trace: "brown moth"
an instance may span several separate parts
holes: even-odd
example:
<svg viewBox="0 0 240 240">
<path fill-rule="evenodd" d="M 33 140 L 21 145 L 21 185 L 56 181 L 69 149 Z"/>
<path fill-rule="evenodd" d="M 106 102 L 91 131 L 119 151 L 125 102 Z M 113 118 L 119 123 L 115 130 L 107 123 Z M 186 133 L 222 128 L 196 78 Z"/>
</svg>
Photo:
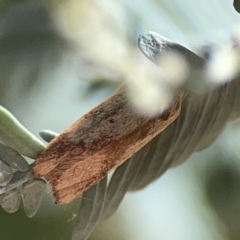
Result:
<svg viewBox="0 0 240 240">
<path fill-rule="evenodd" d="M 53 193 L 57 203 L 68 203 L 105 177 L 110 171 L 116 168 L 124 162 L 161 132 L 178 117 L 185 94 L 181 92 L 177 95 L 168 109 L 157 117 L 149 118 L 138 115 L 131 107 L 124 87 L 116 93 L 94 108 L 75 122 L 51 142 L 45 150 L 39 156 L 33 169 L 33 173 L 35 177 L 43 177 L 51 184 Z"/>
</svg>

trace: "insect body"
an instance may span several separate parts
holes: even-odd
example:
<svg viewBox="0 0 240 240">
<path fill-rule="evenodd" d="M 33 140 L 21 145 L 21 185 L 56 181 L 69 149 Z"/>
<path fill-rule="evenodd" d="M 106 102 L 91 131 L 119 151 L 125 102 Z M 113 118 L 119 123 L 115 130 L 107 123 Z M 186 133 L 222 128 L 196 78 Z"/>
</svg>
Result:
<svg viewBox="0 0 240 240">
<path fill-rule="evenodd" d="M 37 177 L 44 177 L 52 186 L 53 192 L 57 203 L 65 203 L 69 202 L 86 190 L 97 183 L 111 171 L 120 165 L 167 127 L 171 123 L 173 122 L 180 112 L 181 103 L 183 99 L 183 94 L 177 95 L 170 108 L 159 116 L 151 118 L 147 118 L 139 115 L 133 110 L 127 98 L 124 88 L 122 89 L 86 114 L 74 123 L 54 140 L 48 146 L 39 157 L 33 170 L 33 174 Z"/>
</svg>

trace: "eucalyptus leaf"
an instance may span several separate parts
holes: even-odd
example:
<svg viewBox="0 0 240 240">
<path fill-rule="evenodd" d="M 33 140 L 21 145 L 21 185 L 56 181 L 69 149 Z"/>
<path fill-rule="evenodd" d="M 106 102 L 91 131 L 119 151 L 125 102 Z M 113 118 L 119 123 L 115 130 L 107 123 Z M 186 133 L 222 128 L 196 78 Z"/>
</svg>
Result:
<svg viewBox="0 0 240 240">
<path fill-rule="evenodd" d="M 22 125 L 19 122 L 9 111 L 1 106 L 0 107 L 0 141 L 6 145 L 16 150 L 18 153 L 33 159 L 36 159 L 39 154 L 45 149 L 45 145 Z"/>
<path fill-rule="evenodd" d="M 44 180 L 40 179 L 32 179 L 29 181 L 24 183 L 21 191 L 23 203 L 26 215 L 30 218 L 34 216 L 37 212 L 39 208 L 44 194 L 46 189 L 46 183 Z"/>
<path fill-rule="evenodd" d="M 1 196 L 1 205 L 4 210 L 9 213 L 15 213 L 19 208 L 21 200 L 21 194 L 17 190 L 13 190 L 11 191 L 10 191 Z"/>
<path fill-rule="evenodd" d="M 20 186 L 25 182 L 26 182 L 33 178 L 33 176 L 31 172 L 31 168 L 29 171 L 25 172 L 16 172 L 13 176 L 10 182 L 4 187 L 0 187 L 0 195 Z"/>
<path fill-rule="evenodd" d="M 82 196 L 80 205 L 74 226 L 72 233 L 72 240 L 83 240 L 87 238 L 98 222 L 100 218 L 102 212 L 104 200 L 105 200 L 105 196 L 107 184 L 107 177 L 106 177 L 102 180 L 96 185 L 87 190 Z"/>
<path fill-rule="evenodd" d="M 240 79 L 238 78 L 226 84 L 214 89 L 208 91 L 203 94 L 188 93 L 182 105 L 182 108 L 179 116 L 172 124 L 156 137 L 154 142 L 150 148 L 139 173 L 134 182 L 131 186 L 131 190 L 137 190 L 145 187 L 153 181 L 159 178 L 168 168 L 176 166 L 188 159 L 193 152 L 201 150 L 209 146 L 219 135 L 228 121 L 235 119 L 240 117 L 240 94 L 238 90 L 240 86 Z M 187 48 L 179 48 L 179 46 L 175 49 L 175 45 L 170 41 L 168 48 L 171 46 L 173 50 L 181 49 L 181 53 L 187 56 L 191 55 L 190 66 L 196 61 L 199 63 L 199 57 L 193 53 L 189 54 Z M 159 46 L 159 51 L 155 50 L 156 55 L 152 54 L 150 60 L 154 61 L 161 52 L 161 48 Z M 158 42 L 161 38 L 160 34 L 156 39 L 156 33 L 154 33 L 154 40 Z M 144 150 L 143 148 L 136 154 L 143 154 Z M 195 79 L 191 79 L 187 80 L 194 83 Z M 142 49 L 140 44 L 140 50 L 145 51 L 146 47 Z M 161 46 L 161 41 L 158 45 Z"/>
<path fill-rule="evenodd" d="M 5 163 L 1 160 L 0 161 L 0 186 L 5 186 L 9 183 L 12 178 L 14 173 L 12 168 Z"/>
<path fill-rule="evenodd" d="M 102 219 L 104 219 L 112 215 L 116 210 L 124 196 L 125 192 L 129 190 L 138 190 L 144 188 L 153 181 L 159 178 L 165 171 L 171 167 L 176 166 L 187 160 L 190 155 L 195 151 L 201 150 L 207 147 L 215 140 L 229 120 L 235 119 L 240 117 L 240 95 L 238 90 L 240 86 L 240 80 L 236 79 L 231 82 L 220 87 L 201 94 L 189 93 L 183 103 L 180 115 L 171 125 L 135 154 L 126 162 L 116 170 L 109 184 Z M 198 56 L 177 44 L 172 42 L 168 42 L 164 37 L 164 46 L 162 49 L 174 51 L 181 50 L 181 54 L 188 56 L 190 67 L 203 66 L 203 60 Z M 159 49 L 155 49 L 151 54 L 144 54 L 157 64 L 157 58 L 161 51 L 161 42 L 159 42 Z M 139 44 L 141 51 L 146 51 L 147 47 L 141 49 L 143 45 Z M 187 80 L 194 83 L 195 79 L 191 79 Z M 126 175 L 131 176 L 126 179 Z M 147 45 L 151 42 L 145 42 Z"/>
<path fill-rule="evenodd" d="M 240 12 L 240 1 L 238 0 L 234 0 L 233 4 L 235 9 L 239 14 Z"/>
<path fill-rule="evenodd" d="M 108 218 L 114 214 L 132 183 L 135 179 L 142 164 L 142 160 L 146 154 L 147 152 L 148 151 L 144 151 L 144 155 L 139 154 L 135 154 L 135 157 L 134 157 L 127 161 L 116 169 L 109 183 L 106 196 L 106 200 L 105 200 L 103 212 L 101 218 L 102 221 Z M 149 144 L 142 149 L 146 150 Z"/>
<path fill-rule="evenodd" d="M 28 169 L 29 171 L 29 165 L 25 159 L 15 150 L 11 148 L 0 143 L 0 159 L 1 159 L 13 169 L 13 170 L 17 171 L 26 172 Z"/>
<path fill-rule="evenodd" d="M 51 142 L 54 138 L 58 136 L 59 134 L 54 132 L 50 130 L 42 130 L 44 131 L 40 131 L 39 134 L 41 138 L 47 142 Z"/>
</svg>

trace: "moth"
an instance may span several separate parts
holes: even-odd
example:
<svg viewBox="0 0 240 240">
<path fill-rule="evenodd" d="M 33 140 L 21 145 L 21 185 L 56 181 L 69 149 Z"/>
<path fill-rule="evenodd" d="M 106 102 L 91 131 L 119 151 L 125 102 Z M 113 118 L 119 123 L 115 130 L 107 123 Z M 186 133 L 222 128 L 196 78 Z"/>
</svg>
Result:
<svg viewBox="0 0 240 240">
<path fill-rule="evenodd" d="M 44 177 L 50 184 L 57 203 L 68 203 L 105 177 L 111 171 L 123 163 L 172 123 L 179 116 L 181 109 L 181 105 L 186 95 L 185 88 L 177 89 L 175 98 L 168 109 L 157 117 L 144 117 L 139 115 L 133 110 L 126 93 L 126 89 L 123 87 L 116 93 L 83 116 L 75 122 L 61 134 L 53 140 L 43 152 L 39 156 L 33 169 L 33 175 L 36 177 Z M 203 61 L 190 51 L 182 46 L 153 32 L 138 37 L 138 46 L 145 56 L 157 64 L 157 57 L 163 53 L 174 51 L 184 56 L 193 69 L 200 69 L 203 65 Z"/>
<path fill-rule="evenodd" d="M 139 115 L 133 110 L 126 93 L 125 88 L 121 88 L 119 91 L 91 110 L 75 122 L 51 142 L 45 150 L 39 156 L 33 169 L 33 175 L 36 177 L 44 177 L 50 184 L 57 203 L 68 203 L 105 177 L 110 171 L 116 168 L 124 162 L 162 131 L 178 117 L 185 94 L 181 92 L 178 93 L 168 109 L 158 116 L 149 118 Z"/>
</svg>

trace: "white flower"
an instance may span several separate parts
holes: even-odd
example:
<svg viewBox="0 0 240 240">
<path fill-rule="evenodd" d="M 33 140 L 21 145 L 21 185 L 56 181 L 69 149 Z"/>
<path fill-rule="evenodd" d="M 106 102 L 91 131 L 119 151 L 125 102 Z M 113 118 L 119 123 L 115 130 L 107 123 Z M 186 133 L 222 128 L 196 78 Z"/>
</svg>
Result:
<svg viewBox="0 0 240 240">
<path fill-rule="evenodd" d="M 232 80 L 233 80 L 238 70 L 238 57 L 236 52 L 232 48 L 231 50 L 227 49 L 220 49 L 220 50 L 213 52 L 212 57 L 209 62 L 206 66 L 206 74 L 208 81 L 216 85 L 223 84 Z"/>
</svg>

